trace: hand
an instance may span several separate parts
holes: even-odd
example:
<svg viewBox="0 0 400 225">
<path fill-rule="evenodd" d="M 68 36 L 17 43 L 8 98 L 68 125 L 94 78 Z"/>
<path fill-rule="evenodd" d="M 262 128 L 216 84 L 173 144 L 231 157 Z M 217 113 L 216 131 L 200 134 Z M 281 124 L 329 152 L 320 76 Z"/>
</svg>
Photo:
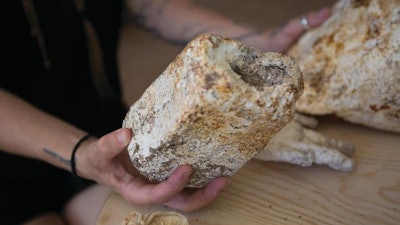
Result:
<svg viewBox="0 0 400 225">
<path fill-rule="evenodd" d="M 212 202 L 226 184 L 226 178 L 218 178 L 209 183 L 205 188 L 193 191 L 183 190 L 189 180 L 192 170 L 191 166 L 182 166 L 176 169 L 166 181 L 157 184 L 151 183 L 139 174 L 139 172 L 133 167 L 126 149 L 131 139 L 132 134 L 130 129 L 123 128 L 110 133 L 95 141 L 86 143 L 77 153 L 77 169 L 80 176 L 95 180 L 99 183 L 109 186 L 127 200 L 133 203 L 142 205 L 153 204 L 164 204 L 170 207 L 183 211 L 191 211 L 202 207 Z"/>
<path fill-rule="evenodd" d="M 265 37 L 266 43 L 263 49 L 266 49 L 268 51 L 273 51 L 277 52 L 286 53 L 289 49 L 301 35 L 305 31 L 306 31 L 304 27 L 301 23 L 301 17 L 291 19 L 291 20 L 282 27 L 270 30 L 262 34 Z M 308 22 L 308 24 L 311 29 L 320 26 L 324 22 L 330 17 L 331 12 L 330 8 L 326 7 L 318 11 L 308 13 L 305 17 Z"/>
</svg>

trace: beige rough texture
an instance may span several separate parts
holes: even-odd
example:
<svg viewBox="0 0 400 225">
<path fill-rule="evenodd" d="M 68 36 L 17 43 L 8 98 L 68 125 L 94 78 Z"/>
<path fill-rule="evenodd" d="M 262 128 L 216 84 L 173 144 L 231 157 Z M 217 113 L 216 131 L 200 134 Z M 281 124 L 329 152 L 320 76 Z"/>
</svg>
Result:
<svg viewBox="0 0 400 225">
<path fill-rule="evenodd" d="M 334 114 L 348 121 L 384 130 L 400 132 L 400 0 L 340 0 L 334 7 L 332 16 L 322 26 L 306 33 L 288 53 L 296 59 L 301 68 L 304 78 L 304 93 L 296 104 L 296 110 L 308 114 L 319 115 Z"/>
<path fill-rule="evenodd" d="M 259 153 L 272 137 L 293 118 L 295 103 L 302 91 L 303 86 L 302 77 L 298 66 L 292 58 L 276 53 L 264 53 L 227 38 L 215 35 L 204 34 L 194 38 L 166 69 L 131 107 L 122 125 L 131 128 L 134 134 L 128 149 L 133 165 L 146 177 L 153 181 L 164 181 L 180 165 L 190 165 L 195 169 L 188 187 L 202 187 L 215 177 L 232 175 L 249 160 Z"/>
<path fill-rule="evenodd" d="M 143 215 L 135 211 L 133 211 L 122 221 L 121 225 L 189 225 L 187 218 L 183 215 L 179 213 L 172 211 L 159 211 L 151 213 L 152 214 Z"/>
<path fill-rule="evenodd" d="M 333 169 L 341 171 L 352 171 L 354 168 L 354 160 L 352 156 L 355 150 L 355 147 L 346 141 L 334 139 L 326 136 L 312 129 L 317 127 L 318 123 L 316 119 L 299 114 L 295 114 L 295 119 L 278 132 L 278 134 L 274 136 L 263 150 L 255 158 L 259 160 L 268 161 L 284 162 L 299 165 L 305 167 L 313 165 L 313 164 L 326 165 Z"/>
</svg>

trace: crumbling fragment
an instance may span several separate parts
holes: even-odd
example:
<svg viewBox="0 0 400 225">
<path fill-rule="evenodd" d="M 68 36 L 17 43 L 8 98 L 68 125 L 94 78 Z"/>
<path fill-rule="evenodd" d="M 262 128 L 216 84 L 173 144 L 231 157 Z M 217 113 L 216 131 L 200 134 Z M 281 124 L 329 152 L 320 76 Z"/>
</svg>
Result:
<svg viewBox="0 0 400 225">
<path fill-rule="evenodd" d="M 122 221 L 121 225 L 189 225 L 187 218 L 183 215 L 177 212 L 171 211 L 160 211 L 154 212 L 150 214 L 143 215 L 135 211 L 133 211 Z"/>
<path fill-rule="evenodd" d="M 355 149 L 353 145 L 345 141 L 335 139 L 325 136 L 318 132 L 312 129 L 316 127 L 318 123 L 316 119 L 298 114 L 296 114 L 295 119 L 275 135 L 261 153 L 257 154 L 256 159 L 267 161 L 285 162 L 306 167 L 314 164 L 326 165 L 336 170 L 345 171 L 351 171 L 354 167 L 354 161 L 352 157 Z"/>
</svg>

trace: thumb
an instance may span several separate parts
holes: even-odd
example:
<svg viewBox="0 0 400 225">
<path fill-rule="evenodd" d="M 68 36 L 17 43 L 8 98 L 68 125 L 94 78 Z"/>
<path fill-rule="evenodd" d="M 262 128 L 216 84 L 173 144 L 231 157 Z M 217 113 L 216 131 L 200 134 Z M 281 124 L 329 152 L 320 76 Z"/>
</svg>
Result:
<svg viewBox="0 0 400 225">
<path fill-rule="evenodd" d="M 121 151 L 127 147 L 130 141 L 132 136 L 132 132 L 130 129 L 126 128 L 122 128 L 105 135 L 101 138 L 99 140 L 98 145 L 100 153 L 99 154 L 103 156 L 105 158 L 109 159 L 113 158 L 118 155 Z"/>
</svg>

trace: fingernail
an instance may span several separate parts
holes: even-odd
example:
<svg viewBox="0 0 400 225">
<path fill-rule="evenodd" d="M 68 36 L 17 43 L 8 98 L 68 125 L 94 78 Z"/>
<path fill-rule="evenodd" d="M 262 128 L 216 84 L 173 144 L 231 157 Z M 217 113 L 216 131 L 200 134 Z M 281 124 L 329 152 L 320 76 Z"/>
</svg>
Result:
<svg viewBox="0 0 400 225">
<path fill-rule="evenodd" d="M 124 130 L 120 130 L 117 132 L 117 136 L 116 137 L 119 143 L 124 144 L 128 144 L 126 143 L 130 140 L 128 140 L 128 136 L 126 132 Z"/>
<path fill-rule="evenodd" d="M 182 179 L 189 179 L 192 173 L 192 170 L 189 170 L 185 171 L 182 175 Z"/>
</svg>

